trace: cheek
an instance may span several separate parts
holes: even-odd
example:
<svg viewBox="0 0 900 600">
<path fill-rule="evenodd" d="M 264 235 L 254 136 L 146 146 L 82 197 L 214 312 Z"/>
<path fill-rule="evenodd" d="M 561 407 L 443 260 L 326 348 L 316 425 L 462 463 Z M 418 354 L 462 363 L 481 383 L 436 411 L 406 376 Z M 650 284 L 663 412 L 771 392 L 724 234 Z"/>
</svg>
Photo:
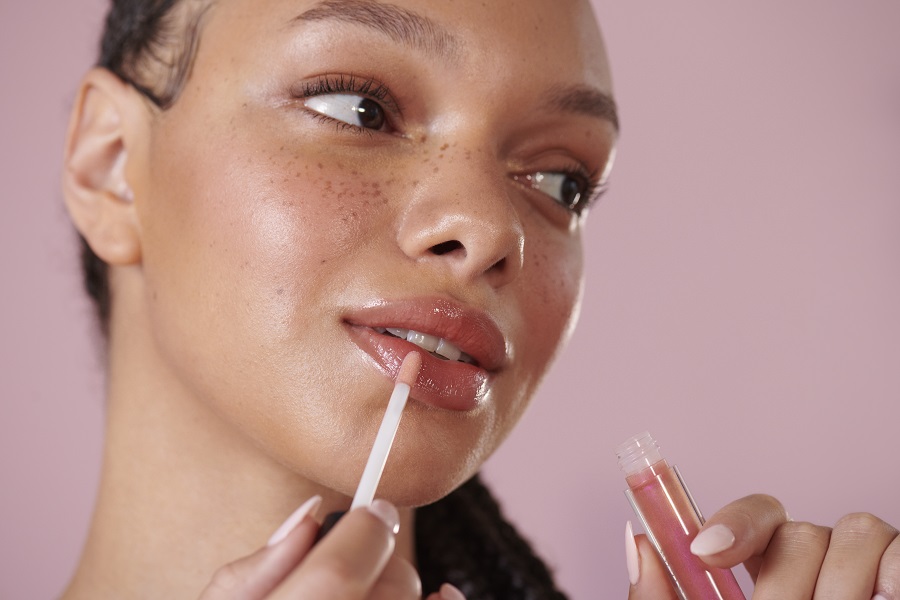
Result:
<svg viewBox="0 0 900 600">
<path fill-rule="evenodd" d="M 577 318 L 583 283 L 583 256 L 580 236 L 549 240 L 532 244 L 532 249 L 525 260 L 530 262 L 522 281 L 525 287 L 527 336 L 532 342 L 530 347 L 536 349 L 531 359 L 538 364 L 533 367 L 546 369 L 555 354 L 569 337 Z"/>
<path fill-rule="evenodd" d="M 286 151 L 284 147 L 275 152 L 250 147 L 243 153 L 232 147 L 208 148 L 204 155 L 186 162 L 173 153 L 161 161 L 154 179 L 166 183 L 155 191 L 147 232 L 152 253 L 175 271 L 191 270 L 194 285 L 228 286 L 228 293 L 259 293 L 286 298 L 300 296 L 321 288 L 335 263 L 345 262 L 365 245 L 367 235 L 380 229 L 392 183 L 361 174 L 341 164 L 326 161 L 311 151 L 304 154 Z"/>
<path fill-rule="evenodd" d="M 503 440 L 519 420 L 557 353 L 568 339 L 577 317 L 583 279 L 581 241 L 576 237 L 553 238 L 528 236 L 526 231 L 526 252 L 522 271 L 516 285 L 518 321 L 515 327 L 514 368 L 508 373 L 501 395 L 503 399 L 494 425 L 495 433 L 494 446 Z"/>
<path fill-rule="evenodd" d="M 164 148 L 157 149 L 150 179 L 157 184 L 145 200 L 141 216 L 144 241 L 144 274 L 153 333 L 170 363 L 185 365 L 183 379 L 201 385 L 203 396 L 219 396 L 216 379 L 228 380 L 239 369 L 244 376 L 239 384 L 247 388 L 264 382 L 265 373 L 248 372 L 247 362 L 271 365 L 290 362 L 283 349 L 288 342 L 308 351 L 304 336 L 314 341 L 335 310 L 335 300 L 355 272 L 373 261 L 376 232 L 384 230 L 390 217 L 389 197 L 399 192 L 397 183 L 317 155 L 315 148 L 301 152 L 278 145 L 273 151 L 251 140 L 201 144 L 187 133 L 181 144 L 169 137 Z M 304 377 L 302 373 L 286 374 L 290 377 Z"/>
</svg>

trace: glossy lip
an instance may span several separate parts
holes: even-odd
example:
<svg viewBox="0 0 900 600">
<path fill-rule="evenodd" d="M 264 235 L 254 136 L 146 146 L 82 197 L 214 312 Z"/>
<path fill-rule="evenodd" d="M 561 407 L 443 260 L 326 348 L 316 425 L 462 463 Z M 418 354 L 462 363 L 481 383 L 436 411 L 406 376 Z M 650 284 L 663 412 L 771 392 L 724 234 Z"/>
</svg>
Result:
<svg viewBox="0 0 900 600">
<path fill-rule="evenodd" d="M 475 365 L 440 359 L 422 351 L 423 363 L 412 393 L 414 399 L 437 408 L 462 411 L 475 409 L 484 400 L 493 374 L 502 369 L 508 360 L 507 343 L 498 326 L 486 313 L 465 307 L 444 298 L 416 298 L 381 302 L 347 312 L 343 319 L 352 340 L 373 359 L 380 370 L 392 379 L 396 377 L 400 364 L 407 353 L 421 348 L 405 340 L 386 334 L 380 334 L 374 329 L 393 327 L 413 330 L 446 339 L 475 360 Z"/>
</svg>

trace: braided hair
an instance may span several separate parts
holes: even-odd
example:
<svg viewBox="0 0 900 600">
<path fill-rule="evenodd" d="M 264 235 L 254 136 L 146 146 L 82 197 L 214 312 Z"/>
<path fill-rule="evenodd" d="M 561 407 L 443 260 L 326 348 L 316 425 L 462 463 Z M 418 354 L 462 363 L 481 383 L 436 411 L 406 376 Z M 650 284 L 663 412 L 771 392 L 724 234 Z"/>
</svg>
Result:
<svg viewBox="0 0 900 600">
<path fill-rule="evenodd" d="M 418 569 L 426 595 L 437 590 L 443 582 L 449 582 L 461 590 L 468 600 L 566 600 L 566 596 L 555 586 L 551 572 L 513 525 L 504 518 L 500 506 L 477 475 L 448 496 L 430 505 L 419 508 L 416 512 L 415 529 Z"/>
<path fill-rule="evenodd" d="M 565 600 L 566 596 L 555 587 L 551 573 L 528 543 L 504 517 L 498 504 L 477 475 L 445 498 L 416 511 L 416 540 L 418 568 L 426 594 L 436 590 L 445 582 L 451 582 L 466 595 L 467 600 Z M 165 110 L 176 101 L 189 75 L 198 44 L 203 17 L 213 0 L 112 0 L 102 38 L 98 65 L 107 69 L 142 93 L 159 110 Z M 81 261 L 85 289 L 94 303 L 101 331 L 107 336 L 111 304 L 107 266 L 81 237 Z"/>
</svg>

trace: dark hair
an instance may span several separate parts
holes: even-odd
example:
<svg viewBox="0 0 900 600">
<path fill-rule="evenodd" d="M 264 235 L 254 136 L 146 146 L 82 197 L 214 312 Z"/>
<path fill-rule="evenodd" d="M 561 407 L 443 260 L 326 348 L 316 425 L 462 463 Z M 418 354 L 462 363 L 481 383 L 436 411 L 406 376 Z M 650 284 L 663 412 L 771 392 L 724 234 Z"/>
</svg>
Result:
<svg viewBox="0 0 900 600">
<path fill-rule="evenodd" d="M 418 567 L 426 594 L 437 590 L 442 583 L 449 582 L 461 589 L 469 600 L 565 600 L 565 596 L 555 587 L 550 572 L 512 525 L 503 516 L 499 506 L 477 475 L 448 496 L 431 505 L 416 509 L 416 542 Z M 188 77 L 199 42 L 201 20 L 213 0 L 113 0 L 103 35 L 98 66 L 106 68 L 139 91 L 160 110 L 165 110 L 175 102 Z M 102 332 L 107 335 L 111 305 L 107 264 L 96 255 L 82 237 L 82 264 L 85 288 L 94 302 Z"/>
<path fill-rule="evenodd" d="M 477 475 L 448 496 L 430 505 L 417 509 L 415 523 L 417 562 L 425 596 L 437 590 L 443 582 L 451 583 L 460 589 L 468 600 L 566 600 L 566 596 L 555 586 L 551 572 L 513 525 L 506 520 L 499 505 Z"/>
</svg>

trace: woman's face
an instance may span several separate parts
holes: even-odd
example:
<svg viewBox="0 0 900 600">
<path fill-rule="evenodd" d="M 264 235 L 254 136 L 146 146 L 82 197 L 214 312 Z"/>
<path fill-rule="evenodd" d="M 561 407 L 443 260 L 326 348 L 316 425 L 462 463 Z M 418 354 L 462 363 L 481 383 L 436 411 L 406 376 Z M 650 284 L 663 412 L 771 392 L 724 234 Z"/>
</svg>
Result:
<svg viewBox="0 0 900 600">
<path fill-rule="evenodd" d="M 183 93 L 170 109 L 155 116 L 143 168 L 128 166 L 141 224 L 145 296 L 157 354 L 186 396 L 217 413 L 229 430 L 306 479 L 351 495 L 384 411 L 400 361 L 417 343 L 429 350 L 403 418 L 379 493 L 402 505 L 435 500 L 471 475 L 512 428 L 573 324 L 582 283 L 582 229 L 587 198 L 608 170 L 616 132 L 603 46 L 588 6 L 574 1 L 458 0 L 454 2 L 343 0 L 220 0 L 205 14 L 197 57 Z"/>
</svg>

